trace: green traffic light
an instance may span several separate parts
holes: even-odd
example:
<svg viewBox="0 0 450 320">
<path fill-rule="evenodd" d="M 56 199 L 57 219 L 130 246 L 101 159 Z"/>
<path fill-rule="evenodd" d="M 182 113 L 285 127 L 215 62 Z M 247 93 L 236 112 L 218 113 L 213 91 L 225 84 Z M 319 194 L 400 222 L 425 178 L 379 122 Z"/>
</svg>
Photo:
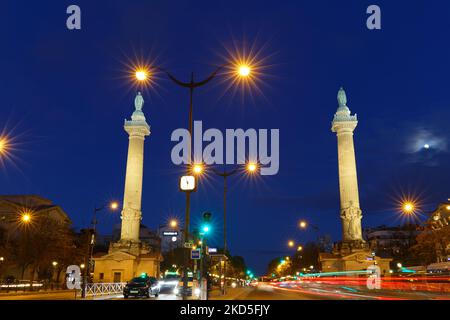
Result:
<svg viewBox="0 0 450 320">
<path fill-rule="evenodd" d="M 210 226 L 208 225 L 204 225 L 202 228 L 203 232 L 205 233 L 209 233 L 210 231 Z"/>
</svg>

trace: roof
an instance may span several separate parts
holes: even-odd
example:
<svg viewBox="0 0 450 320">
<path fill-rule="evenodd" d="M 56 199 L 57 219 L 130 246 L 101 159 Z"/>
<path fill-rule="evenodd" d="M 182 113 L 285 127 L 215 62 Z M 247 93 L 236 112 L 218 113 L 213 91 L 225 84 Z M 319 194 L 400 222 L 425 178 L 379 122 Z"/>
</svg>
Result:
<svg viewBox="0 0 450 320">
<path fill-rule="evenodd" d="M 72 223 L 71 219 L 70 219 L 66 213 L 60 206 L 56 205 L 50 200 L 37 195 L 0 195 L 0 214 L 4 215 L 15 214 L 19 211 L 26 209 L 30 210 L 35 214 L 55 213 L 60 219 L 68 223 Z"/>
</svg>

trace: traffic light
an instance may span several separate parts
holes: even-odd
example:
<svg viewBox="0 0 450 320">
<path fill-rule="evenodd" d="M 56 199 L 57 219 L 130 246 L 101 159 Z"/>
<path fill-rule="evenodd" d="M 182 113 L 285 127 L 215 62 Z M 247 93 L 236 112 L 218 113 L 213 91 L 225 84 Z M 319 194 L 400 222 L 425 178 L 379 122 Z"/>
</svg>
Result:
<svg viewBox="0 0 450 320">
<path fill-rule="evenodd" d="M 211 225 L 210 220 L 211 222 L 211 215 L 213 215 L 209 212 L 205 212 L 204 214 L 203 212 L 203 222 L 201 228 L 201 232 L 204 234 L 209 234 L 211 230 Z"/>
</svg>

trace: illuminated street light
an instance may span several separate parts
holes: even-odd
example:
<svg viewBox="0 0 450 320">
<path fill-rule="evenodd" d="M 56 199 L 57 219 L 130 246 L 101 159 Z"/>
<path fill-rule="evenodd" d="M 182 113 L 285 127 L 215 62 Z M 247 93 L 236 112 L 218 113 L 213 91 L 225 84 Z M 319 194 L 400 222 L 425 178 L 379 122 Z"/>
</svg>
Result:
<svg viewBox="0 0 450 320">
<path fill-rule="evenodd" d="M 247 171 L 250 173 L 255 173 L 257 171 L 258 167 L 259 166 L 255 163 L 251 162 L 249 162 L 246 167 Z"/>
<path fill-rule="evenodd" d="M 56 267 L 58 264 L 58 262 L 54 261 L 52 263 L 53 267 Z"/>
<path fill-rule="evenodd" d="M 0 262 L 3 262 L 5 260 L 3 256 L 1 257 L 0 258 Z"/>
<path fill-rule="evenodd" d="M 177 220 L 173 219 L 170 221 L 170 226 L 171 228 L 175 228 L 179 225 L 178 224 Z"/>
<path fill-rule="evenodd" d="M 86 268 L 85 267 L 85 264 L 81 264 L 80 267 L 82 269 Z"/>
<path fill-rule="evenodd" d="M 5 154 L 7 152 L 8 148 L 8 141 L 6 137 L 0 137 L 0 155 Z"/>
<path fill-rule="evenodd" d="M 300 227 L 300 228 L 304 229 L 308 226 L 307 225 L 306 221 L 300 221 L 299 225 Z"/>
<path fill-rule="evenodd" d="M 297 251 L 302 251 L 303 249 L 303 248 L 300 244 L 297 248 Z"/>
<path fill-rule="evenodd" d="M 32 218 L 30 213 L 26 212 L 25 212 L 23 213 L 22 213 L 21 217 L 21 221 L 26 224 L 30 223 Z"/>
<path fill-rule="evenodd" d="M 138 81 L 143 82 L 148 80 L 149 74 L 147 70 L 143 69 L 139 69 L 135 71 L 135 76 Z"/>
<path fill-rule="evenodd" d="M 200 175 L 204 172 L 204 168 L 203 164 L 194 164 L 192 168 L 193 173 L 196 175 Z"/>
<path fill-rule="evenodd" d="M 118 209 L 119 205 L 118 202 L 113 202 L 110 204 L 110 208 L 113 210 L 114 210 Z"/>
<path fill-rule="evenodd" d="M 450 211 L 450 205 L 447 205 L 446 208 L 446 210 Z"/>
<path fill-rule="evenodd" d="M 251 68 L 247 65 L 245 64 L 243 64 L 238 67 L 238 72 L 239 76 L 244 77 L 245 77 L 249 76 L 251 72 Z"/>
<path fill-rule="evenodd" d="M 294 241 L 290 240 L 289 242 L 288 240 L 288 246 L 290 247 L 294 247 L 295 244 Z"/>
<path fill-rule="evenodd" d="M 400 268 L 402 268 L 402 263 L 397 263 L 397 267 Z"/>
<path fill-rule="evenodd" d="M 408 202 L 404 202 L 402 206 L 402 209 L 405 214 L 410 214 L 414 213 L 415 210 L 415 206 L 413 202 L 407 201 Z"/>
</svg>

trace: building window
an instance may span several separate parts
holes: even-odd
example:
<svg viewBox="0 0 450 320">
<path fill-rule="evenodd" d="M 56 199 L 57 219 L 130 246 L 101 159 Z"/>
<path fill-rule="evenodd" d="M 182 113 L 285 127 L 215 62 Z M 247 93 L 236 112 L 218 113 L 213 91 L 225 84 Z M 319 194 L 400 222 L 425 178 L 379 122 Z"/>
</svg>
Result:
<svg viewBox="0 0 450 320">
<path fill-rule="evenodd" d="M 114 272 L 114 281 L 115 283 L 120 282 L 121 282 L 121 272 Z"/>
<path fill-rule="evenodd" d="M 102 280 L 100 281 L 104 280 L 104 273 L 99 273 L 99 280 Z"/>
</svg>

